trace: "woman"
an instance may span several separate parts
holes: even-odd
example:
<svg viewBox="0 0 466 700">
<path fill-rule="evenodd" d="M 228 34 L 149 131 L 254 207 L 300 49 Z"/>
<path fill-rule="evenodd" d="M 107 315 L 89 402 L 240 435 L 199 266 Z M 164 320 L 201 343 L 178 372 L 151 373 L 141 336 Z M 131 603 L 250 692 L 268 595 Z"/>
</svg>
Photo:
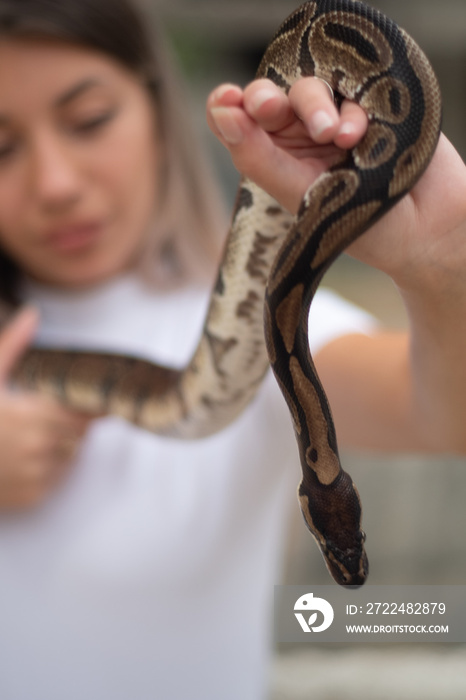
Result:
<svg viewBox="0 0 466 700">
<path fill-rule="evenodd" d="M 269 606 L 274 583 L 278 580 L 285 517 L 299 477 L 287 411 L 273 382 L 267 378 L 256 400 L 232 426 L 209 439 L 185 444 L 147 434 L 114 418 L 89 419 L 43 397 L 14 391 L 8 384 L 10 369 L 34 336 L 38 313 L 28 308 L 7 324 L 0 339 L 0 495 L 2 510 L 0 525 L 0 695 L 6 700 L 73 698 L 251 699 L 263 697 L 267 663 Z M 39 341 L 141 354 L 165 364 L 183 366 L 195 347 L 208 296 L 201 272 L 213 277 L 218 252 L 216 216 L 185 152 L 186 127 L 177 125 L 162 57 L 153 58 L 141 24 L 125 0 L 0 0 L 0 242 L 2 250 L 2 298 L 6 310 L 31 301 L 40 312 Z M 353 248 L 354 254 L 391 274 L 404 295 L 411 317 L 410 336 L 377 333 L 366 316 L 330 296 L 320 295 L 313 313 L 314 349 L 343 441 L 365 447 L 465 451 L 461 417 L 465 404 L 464 331 L 456 322 L 466 303 L 461 271 L 466 215 L 462 194 L 466 178 L 464 165 L 443 137 L 433 162 L 412 195 Z M 337 149 L 353 146 L 365 132 L 365 115 L 346 102 L 338 115 L 323 83 L 301 81 L 287 98 L 262 80 L 242 89 L 225 84 L 212 93 L 208 102 L 208 120 L 238 166 L 294 211 L 309 181 L 333 160 Z"/>
</svg>

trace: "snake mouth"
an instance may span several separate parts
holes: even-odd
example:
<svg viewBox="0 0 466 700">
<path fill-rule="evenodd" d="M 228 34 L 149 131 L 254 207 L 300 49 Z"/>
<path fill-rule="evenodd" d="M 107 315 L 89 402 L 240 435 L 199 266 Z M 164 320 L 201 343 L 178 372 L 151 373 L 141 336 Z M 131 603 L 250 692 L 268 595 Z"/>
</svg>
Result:
<svg viewBox="0 0 466 700">
<path fill-rule="evenodd" d="M 349 555 L 343 552 L 337 556 L 329 547 L 326 551 L 322 551 L 327 568 L 334 579 L 339 585 L 351 588 L 358 588 L 364 585 L 368 576 L 369 568 L 367 554 L 362 546 L 358 554 L 353 553 Z"/>
<path fill-rule="evenodd" d="M 344 548 L 340 546 L 330 537 L 325 537 L 324 534 L 311 526 L 305 510 L 301 508 L 302 515 L 307 528 L 311 533 L 316 541 L 322 554 L 328 570 L 335 582 L 342 586 L 357 588 L 363 586 L 366 581 L 369 571 L 368 558 L 364 546 L 366 535 L 364 531 L 359 530 L 352 536 L 347 536 Z"/>
</svg>

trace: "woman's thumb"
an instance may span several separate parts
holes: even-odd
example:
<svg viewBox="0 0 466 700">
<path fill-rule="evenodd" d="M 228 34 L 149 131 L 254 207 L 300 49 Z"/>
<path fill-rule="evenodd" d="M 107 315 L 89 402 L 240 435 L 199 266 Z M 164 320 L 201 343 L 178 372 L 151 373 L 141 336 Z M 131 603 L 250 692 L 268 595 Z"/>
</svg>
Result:
<svg viewBox="0 0 466 700">
<path fill-rule="evenodd" d="M 24 352 L 30 344 L 34 336 L 38 324 L 39 314 L 37 309 L 30 306 L 26 306 L 19 311 L 8 323 L 4 328 L 0 334 L 0 387 L 4 386 L 7 381 L 11 371 Z"/>
</svg>

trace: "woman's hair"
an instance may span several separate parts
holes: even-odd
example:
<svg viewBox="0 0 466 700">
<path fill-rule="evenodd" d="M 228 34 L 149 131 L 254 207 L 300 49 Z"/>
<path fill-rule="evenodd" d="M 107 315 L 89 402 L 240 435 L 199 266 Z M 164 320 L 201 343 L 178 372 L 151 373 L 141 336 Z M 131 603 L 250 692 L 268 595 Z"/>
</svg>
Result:
<svg viewBox="0 0 466 700">
<path fill-rule="evenodd" d="M 141 261 L 142 270 L 157 286 L 166 288 L 209 279 L 219 258 L 225 221 L 220 196 L 202 156 L 202 152 L 185 115 L 189 111 L 179 92 L 179 80 L 163 41 L 154 26 L 148 31 L 146 22 L 131 0 L 0 0 L 0 36 L 39 37 L 59 39 L 103 52 L 140 77 L 153 99 L 163 147 L 162 170 L 159 176 L 161 189 L 157 197 L 158 207 L 153 240 L 148 240 Z M 20 271 L 14 262 L 0 249 L 0 300 L 12 307 L 19 303 L 18 295 Z"/>
</svg>

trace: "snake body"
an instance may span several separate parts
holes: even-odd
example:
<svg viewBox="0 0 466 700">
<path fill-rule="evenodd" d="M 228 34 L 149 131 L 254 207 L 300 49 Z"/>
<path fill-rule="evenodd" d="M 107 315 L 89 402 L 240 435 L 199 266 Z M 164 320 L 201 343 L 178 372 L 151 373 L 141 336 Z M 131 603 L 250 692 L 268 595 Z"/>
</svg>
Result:
<svg viewBox="0 0 466 700">
<path fill-rule="evenodd" d="M 429 163 L 439 137 L 441 106 L 438 84 L 425 56 L 411 38 L 381 13 L 353 0 L 312 0 L 299 7 L 282 25 L 267 48 L 256 77 L 268 77 L 286 92 L 296 79 L 313 74 L 331 85 L 339 99 L 348 98 L 363 106 L 369 117 L 369 130 L 361 142 L 309 188 L 294 219 L 275 200 L 246 178 L 241 179 L 225 252 L 197 350 L 186 368 L 166 368 L 138 358 L 102 353 L 36 348 L 27 352 L 15 374 L 21 385 L 51 393 L 72 407 L 86 412 L 117 414 L 155 433 L 190 439 L 210 435 L 232 422 L 255 396 L 270 363 L 290 410 L 299 448 L 303 477 L 298 494 L 305 521 L 320 547 L 329 570 L 336 581 L 344 585 L 362 585 L 368 572 L 361 521 L 360 499 L 350 477 L 341 468 L 330 407 L 309 353 L 307 319 L 309 306 L 324 272 L 339 254 L 410 190 Z"/>
</svg>

